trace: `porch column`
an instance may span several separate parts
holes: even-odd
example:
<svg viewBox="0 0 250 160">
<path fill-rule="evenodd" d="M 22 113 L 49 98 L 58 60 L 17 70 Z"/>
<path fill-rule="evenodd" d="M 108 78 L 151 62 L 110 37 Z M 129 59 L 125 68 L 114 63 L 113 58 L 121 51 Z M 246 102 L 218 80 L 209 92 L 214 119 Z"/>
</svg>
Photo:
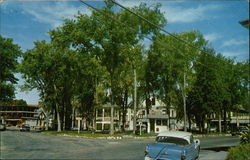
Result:
<svg viewBox="0 0 250 160">
<path fill-rule="evenodd" d="M 102 130 L 104 130 L 104 115 L 105 109 L 103 107 L 102 112 L 102 124 L 101 122 L 102 126 Z"/>
<path fill-rule="evenodd" d="M 156 119 L 154 119 L 154 132 L 156 132 Z"/>
<path fill-rule="evenodd" d="M 150 133 L 150 120 L 148 118 L 147 125 L 147 132 Z"/>
</svg>

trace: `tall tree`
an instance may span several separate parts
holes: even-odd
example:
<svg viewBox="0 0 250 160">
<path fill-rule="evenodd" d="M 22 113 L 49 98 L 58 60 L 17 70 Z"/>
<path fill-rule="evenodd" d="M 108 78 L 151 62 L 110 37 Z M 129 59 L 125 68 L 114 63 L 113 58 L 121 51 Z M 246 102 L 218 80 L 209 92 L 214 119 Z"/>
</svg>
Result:
<svg viewBox="0 0 250 160">
<path fill-rule="evenodd" d="M 101 13 L 94 10 L 90 16 L 81 14 L 76 15 L 76 20 L 67 20 L 63 26 L 57 30 L 51 32 L 52 41 L 54 41 L 58 44 L 64 44 L 71 47 L 82 50 L 89 51 L 88 53 L 95 57 L 102 66 L 104 66 L 108 76 L 106 83 L 110 92 L 109 101 L 113 106 L 116 102 L 114 93 L 116 89 L 119 83 L 116 83 L 118 77 L 121 71 L 119 68 L 124 66 L 125 62 L 135 67 L 135 61 L 128 61 L 125 59 L 131 59 L 135 55 L 129 53 L 127 48 L 133 48 L 143 39 L 143 35 L 151 34 L 157 31 L 156 28 L 144 22 L 140 19 L 131 14 L 125 10 L 121 10 L 116 13 L 113 9 L 113 4 L 107 1 L 106 6 L 100 9 Z M 166 23 L 163 15 L 159 9 L 159 4 L 152 9 L 145 4 L 143 4 L 138 7 L 131 8 L 132 10 L 148 19 L 152 20 L 158 25 L 162 26 Z M 115 133 L 114 132 L 113 121 L 113 115 L 111 112 L 111 134 Z M 115 19 L 124 23 L 129 27 L 124 26 L 112 20 Z M 114 17 L 111 20 L 110 17 Z"/>
<path fill-rule="evenodd" d="M 207 44 L 200 32 L 196 31 L 192 31 L 190 32 L 185 32 L 178 34 L 174 34 L 174 36 L 194 46 L 192 47 L 176 39 L 171 36 L 167 36 L 163 34 L 159 34 L 155 37 L 155 41 L 151 47 L 148 58 L 148 76 L 145 78 L 148 78 L 150 83 L 147 83 L 152 86 L 153 90 L 153 94 L 157 96 L 160 100 L 164 102 L 169 114 L 170 106 L 179 106 L 182 110 L 181 115 L 183 115 L 183 100 L 178 99 L 178 97 L 185 97 L 184 90 L 184 84 L 183 79 L 184 75 L 188 75 L 187 80 L 192 79 L 192 65 L 197 58 L 199 50 L 194 47 L 201 48 Z M 177 93 L 181 91 L 181 94 Z M 169 125 L 170 128 L 170 122 Z"/>
<path fill-rule="evenodd" d="M 18 62 L 18 57 L 20 57 L 21 53 L 22 53 L 19 46 L 15 44 L 13 44 L 13 40 L 10 38 L 5 38 L 0 35 L 0 104 L 2 104 L 11 101 L 15 96 L 15 89 L 14 84 L 16 84 L 18 80 L 19 79 L 15 78 L 14 73 L 16 73 L 17 66 Z"/>
</svg>

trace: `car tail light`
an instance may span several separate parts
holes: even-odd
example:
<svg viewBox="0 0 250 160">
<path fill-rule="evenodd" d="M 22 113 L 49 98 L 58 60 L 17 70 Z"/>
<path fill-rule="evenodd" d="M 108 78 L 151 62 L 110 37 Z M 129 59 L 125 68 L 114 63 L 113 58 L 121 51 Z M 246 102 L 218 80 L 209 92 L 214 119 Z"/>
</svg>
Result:
<svg viewBox="0 0 250 160">
<path fill-rule="evenodd" d="M 186 160 L 186 156 L 184 155 L 182 155 L 181 158 L 181 160 Z"/>
</svg>

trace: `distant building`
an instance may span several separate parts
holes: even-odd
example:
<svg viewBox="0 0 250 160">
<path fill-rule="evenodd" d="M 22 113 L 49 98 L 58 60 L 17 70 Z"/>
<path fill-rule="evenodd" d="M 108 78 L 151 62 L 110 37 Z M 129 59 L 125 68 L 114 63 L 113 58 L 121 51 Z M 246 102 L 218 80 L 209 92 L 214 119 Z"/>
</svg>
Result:
<svg viewBox="0 0 250 160">
<path fill-rule="evenodd" d="M 143 124 L 145 126 L 148 133 L 150 132 L 157 133 L 170 130 L 178 130 L 183 128 L 183 124 L 181 122 L 177 122 L 177 120 L 176 115 L 177 117 L 176 109 L 173 107 L 172 106 L 167 109 L 166 105 L 162 102 L 159 100 L 155 100 L 152 104 L 152 106 L 150 110 L 149 109 L 149 114 L 146 114 L 146 110 L 145 107 L 146 105 L 144 101 L 143 106 L 141 110 L 139 111 L 138 112 L 138 122 Z"/>
<path fill-rule="evenodd" d="M 37 124 L 38 117 L 34 116 L 37 115 L 37 111 L 39 108 L 39 106 L 37 105 L 29 105 L 25 106 L 21 105 L 3 106 L 4 105 L 0 106 L 0 119 L 8 126 L 19 126 L 23 124 L 28 124 L 31 126 L 36 126 Z"/>
<path fill-rule="evenodd" d="M 111 105 L 99 105 L 101 106 L 96 106 L 95 109 L 96 116 L 95 117 L 95 126 L 96 131 L 108 131 L 110 130 L 111 118 Z M 114 129 L 117 130 L 119 129 L 119 123 L 120 117 L 119 112 L 119 106 L 114 106 L 114 113 L 113 117 L 114 123 Z"/>
</svg>

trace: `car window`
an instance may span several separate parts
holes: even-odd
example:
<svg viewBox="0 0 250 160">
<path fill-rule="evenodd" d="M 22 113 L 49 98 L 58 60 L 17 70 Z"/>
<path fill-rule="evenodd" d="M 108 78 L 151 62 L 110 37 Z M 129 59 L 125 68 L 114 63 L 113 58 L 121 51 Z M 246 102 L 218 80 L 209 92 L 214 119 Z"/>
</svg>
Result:
<svg viewBox="0 0 250 160">
<path fill-rule="evenodd" d="M 190 143 L 192 144 L 194 140 L 193 136 L 191 134 L 190 139 Z"/>
<path fill-rule="evenodd" d="M 178 145 L 188 145 L 189 144 L 188 141 L 182 138 L 172 137 L 163 136 L 159 136 L 156 138 L 156 142 L 161 143 L 170 143 Z"/>
</svg>

